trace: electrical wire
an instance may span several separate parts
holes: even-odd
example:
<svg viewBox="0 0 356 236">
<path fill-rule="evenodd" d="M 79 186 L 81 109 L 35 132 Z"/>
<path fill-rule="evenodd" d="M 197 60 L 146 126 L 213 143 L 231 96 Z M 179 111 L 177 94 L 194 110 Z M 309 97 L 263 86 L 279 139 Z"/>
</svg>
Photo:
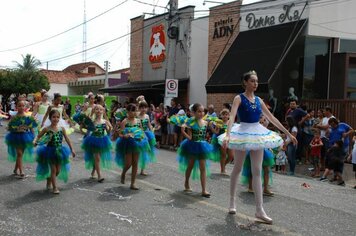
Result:
<svg viewBox="0 0 356 236">
<path fill-rule="evenodd" d="M 259 10 L 271 9 L 285 5 L 285 3 L 281 3 L 281 4 L 272 5 L 272 6 L 261 7 L 246 9 L 247 10 L 241 9 L 241 6 L 233 7 L 229 8 L 229 11 L 220 11 L 222 12 L 216 15 L 225 15 L 229 12 L 234 13 L 236 14 L 239 9 L 239 13 L 246 12 L 261 11 Z M 53 59 L 49 60 L 44 60 L 47 62 L 52 62 L 67 58 L 84 52 L 87 51 L 97 48 L 115 41 L 127 36 L 132 35 L 130 34 L 135 32 L 132 32 L 121 36 L 105 42 L 89 48 L 89 49 L 74 53 Z M 325 6 L 342 2 L 350 1 L 351 0 L 338 1 L 332 0 L 328 1 L 320 0 L 309 0 L 310 4 L 322 4 L 324 5 L 315 6 L 313 7 L 318 7 Z M 110 9 L 87 21 L 85 22 L 88 22 L 98 17 L 123 4 L 129 0 L 126 0 L 117 5 Z M 56 37 L 54 36 L 51 37 L 46 39 L 47 40 L 42 40 L 35 43 L 13 49 L 11 50 L 14 50 L 25 47 L 40 43 L 50 39 L 51 38 Z M 139 0 L 133 0 L 135 1 L 142 4 L 157 6 L 158 5 L 154 4 L 146 3 Z M 292 2 L 297 5 L 305 2 L 297 1 L 296 2 Z M 78 27 L 84 24 L 84 23 L 81 24 L 66 31 L 68 31 Z M 200 10 L 194 12 L 203 12 L 208 10 L 203 10 L 199 11 Z M 159 7 L 167 9 L 167 8 L 162 6 L 158 6 Z M 7 51 L 11 51 L 9 50 L 3 50 L 2 52 Z M 181 19 L 185 19 L 187 18 L 181 17 Z M 61 33 L 56 35 L 58 35 L 65 33 L 64 32 Z M 161 19 L 160 18 L 157 22 L 161 21 Z M 235 9 L 236 10 L 231 10 L 231 9 Z M 344 33 L 348 33 L 346 32 L 341 32 Z"/>
<path fill-rule="evenodd" d="M 105 42 L 81 51 L 64 56 L 57 58 L 49 60 L 45 60 L 46 64 L 47 63 L 60 60 L 77 55 L 86 51 L 89 51 L 94 49 L 105 45 L 118 40 L 125 37 L 129 36 L 132 34 L 142 30 L 159 22 L 163 20 L 161 19 L 159 19 L 145 26 L 131 32 L 120 36 L 113 39 L 109 40 Z"/>
<path fill-rule="evenodd" d="M 24 48 L 42 43 L 49 40 L 54 38 L 71 31 L 83 25 L 84 24 L 94 20 L 95 19 L 111 11 L 129 1 L 127 0 L 125 0 L 120 3 L 109 9 L 82 23 L 78 25 L 72 27 L 66 30 L 56 34 L 44 39 L 31 43 L 26 45 L 8 49 L 2 50 L 0 50 L 0 53 L 5 52 L 12 51 Z"/>
<path fill-rule="evenodd" d="M 148 5 L 154 7 L 158 7 L 163 9 L 168 10 L 168 8 L 163 6 L 158 5 L 158 1 L 157 0 L 157 4 L 153 4 L 144 2 L 139 0 L 132 0 L 134 1 L 141 4 Z"/>
</svg>

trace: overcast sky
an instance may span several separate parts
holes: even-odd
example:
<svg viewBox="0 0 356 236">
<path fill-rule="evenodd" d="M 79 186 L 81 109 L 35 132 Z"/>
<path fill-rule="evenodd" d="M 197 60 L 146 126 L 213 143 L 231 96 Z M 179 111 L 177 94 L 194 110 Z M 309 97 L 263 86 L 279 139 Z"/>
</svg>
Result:
<svg viewBox="0 0 356 236">
<path fill-rule="evenodd" d="M 83 25 L 48 40 L 47 39 L 83 23 L 84 17 L 84 0 L 12 0 L 1 2 L 0 27 L 0 68 L 10 68 L 15 66 L 14 61 L 22 62 L 21 55 L 30 54 L 41 60 L 45 69 L 48 60 L 48 69 L 61 70 L 69 65 L 82 62 L 82 54 L 77 55 L 58 60 L 56 59 L 76 53 L 81 52 L 83 47 Z M 91 48 L 129 33 L 130 19 L 143 14 L 153 12 L 155 7 L 131 0 L 86 0 L 86 19 L 88 20 L 114 7 L 114 9 L 87 23 L 87 49 Z M 87 61 L 94 61 L 103 67 L 105 59 L 110 61 L 110 70 L 115 70 L 129 66 L 129 37 L 127 36 L 100 47 L 87 51 Z M 203 0 L 179 0 L 179 7 L 190 5 L 195 5 L 197 10 L 206 10 L 217 4 L 207 2 L 204 7 Z M 167 5 L 168 0 L 137 0 L 149 4 L 156 4 L 155 13 L 162 13 L 166 10 L 160 7 Z M 245 5 L 259 0 L 243 0 Z M 44 41 L 28 47 L 22 47 L 40 41 Z M 231 2 L 231 0 L 215 0 L 219 2 Z M 195 16 L 202 16 L 201 12 Z"/>
</svg>

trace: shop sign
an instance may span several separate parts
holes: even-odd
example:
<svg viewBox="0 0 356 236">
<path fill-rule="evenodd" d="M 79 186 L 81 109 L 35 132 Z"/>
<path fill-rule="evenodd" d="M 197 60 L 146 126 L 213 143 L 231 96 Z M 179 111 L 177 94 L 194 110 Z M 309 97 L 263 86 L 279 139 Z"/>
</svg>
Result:
<svg viewBox="0 0 356 236">
<path fill-rule="evenodd" d="M 150 45 L 149 60 L 152 66 L 152 69 L 157 69 L 162 67 L 162 63 L 165 59 L 166 57 L 166 37 L 163 24 L 160 24 L 160 25 L 152 27 L 152 31 L 150 39 Z"/>
<path fill-rule="evenodd" d="M 234 29 L 233 18 L 229 17 L 226 19 L 221 19 L 220 21 L 214 22 L 214 30 L 213 39 L 221 38 L 224 37 L 228 37 L 233 34 Z"/>
<path fill-rule="evenodd" d="M 300 15 L 298 10 L 294 10 L 295 5 L 293 2 L 292 4 L 286 5 L 283 6 L 283 11 L 280 15 L 276 16 L 272 15 L 268 15 L 259 17 L 252 13 L 247 14 L 245 19 L 248 24 L 248 28 L 250 29 L 254 29 L 271 26 L 275 25 L 276 23 L 280 23 L 280 24 L 298 20 Z"/>
</svg>

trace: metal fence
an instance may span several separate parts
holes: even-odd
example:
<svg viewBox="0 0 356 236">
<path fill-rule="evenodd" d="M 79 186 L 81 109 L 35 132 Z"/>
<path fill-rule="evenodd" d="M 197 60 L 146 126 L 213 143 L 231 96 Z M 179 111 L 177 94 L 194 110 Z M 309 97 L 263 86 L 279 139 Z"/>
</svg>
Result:
<svg viewBox="0 0 356 236">
<path fill-rule="evenodd" d="M 337 118 L 342 122 L 344 122 L 348 124 L 355 129 L 356 129 L 356 100 L 350 100 L 334 99 L 330 100 L 322 99 L 312 99 L 308 100 L 303 100 L 302 103 L 306 105 L 308 109 L 312 109 L 316 110 L 321 108 L 322 109 L 326 107 L 327 106 L 331 107 L 333 115 Z"/>
</svg>

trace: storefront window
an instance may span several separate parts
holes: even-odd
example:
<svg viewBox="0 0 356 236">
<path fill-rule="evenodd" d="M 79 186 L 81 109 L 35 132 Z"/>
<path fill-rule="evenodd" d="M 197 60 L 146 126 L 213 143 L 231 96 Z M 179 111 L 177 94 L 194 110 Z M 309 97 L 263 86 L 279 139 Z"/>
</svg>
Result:
<svg viewBox="0 0 356 236">
<path fill-rule="evenodd" d="M 316 74 L 316 70 L 320 70 L 319 65 L 320 65 L 319 61 L 324 61 L 327 53 L 328 53 L 328 43 L 330 39 L 326 38 L 306 37 L 305 42 L 304 60 L 304 64 L 303 93 L 303 98 L 319 98 L 321 92 L 316 90 L 318 86 L 316 83 L 322 82 L 315 78 Z M 327 70 L 327 67 L 320 67 L 324 70 Z M 325 80 L 328 78 L 324 78 Z"/>
<path fill-rule="evenodd" d="M 351 40 L 341 39 L 340 42 L 340 50 L 338 51 L 343 52 L 356 53 L 356 40 Z"/>
<path fill-rule="evenodd" d="M 348 71 L 348 75 L 347 98 L 352 99 L 356 99 L 356 68 L 349 68 Z"/>
</svg>

